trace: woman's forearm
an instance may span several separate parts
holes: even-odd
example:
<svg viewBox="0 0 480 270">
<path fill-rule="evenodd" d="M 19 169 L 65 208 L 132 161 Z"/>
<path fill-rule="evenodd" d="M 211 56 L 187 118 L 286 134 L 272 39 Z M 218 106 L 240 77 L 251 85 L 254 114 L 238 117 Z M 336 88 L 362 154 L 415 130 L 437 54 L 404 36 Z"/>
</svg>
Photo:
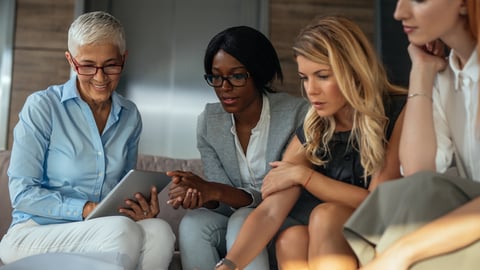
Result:
<svg viewBox="0 0 480 270">
<path fill-rule="evenodd" d="M 243 269 L 247 265 L 261 252 L 272 239 L 283 223 L 291 209 L 295 203 L 300 193 L 300 187 L 294 187 L 289 189 L 273 194 L 264 200 L 248 217 L 242 227 L 232 247 L 228 252 L 226 257 L 235 263 L 239 269 Z"/>
<path fill-rule="evenodd" d="M 435 256 L 451 252 L 465 247 L 480 239 L 480 203 L 480 197 L 479 197 L 448 214 L 426 225 L 402 238 L 385 251 L 396 256 L 401 256 L 411 265 L 422 260 Z"/>
<path fill-rule="evenodd" d="M 399 155 L 405 177 L 421 170 L 435 170 L 436 140 L 433 117 L 433 102 L 432 97 L 433 79 L 424 79 L 432 75 L 424 76 L 421 70 L 412 70 L 410 77 L 411 84 L 409 90 L 409 95 L 406 106 L 405 113 L 405 117 L 400 142 Z"/>
<path fill-rule="evenodd" d="M 211 186 L 208 188 L 212 190 L 212 198 L 209 202 L 205 203 L 205 207 L 208 207 L 208 205 L 217 205 L 218 207 L 218 202 L 221 202 L 230 206 L 234 208 L 238 208 L 246 206 L 252 204 L 252 198 L 250 194 L 241 189 L 227 185 L 219 183 L 214 182 L 210 182 L 209 185 Z"/>
<path fill-rule="evenodd" d="M 318 172 L 314 172 L 311 177 L 311 179 L 306 187 L 303 187 L 308 190 L 311 194 L 325 202 L 331 202 L 346 205 L 352 208 L 357 208 L 366 197 L 368 196 L 369 192 L 368 190 L 354 185 L 345 183 L 328 177 Z"/>
<path fill-rule="evenodd" d="M 243 225 L 237 238 L 231 250 L 227 253 L 226 257 L 236 263 L 236 264 L 239 269 L 243 269 L 247 265 L 257 256 L 273 237 L 281 225 L 280 218 L 265 214 L 263 211 L 253 211 Z"/>
</svg>

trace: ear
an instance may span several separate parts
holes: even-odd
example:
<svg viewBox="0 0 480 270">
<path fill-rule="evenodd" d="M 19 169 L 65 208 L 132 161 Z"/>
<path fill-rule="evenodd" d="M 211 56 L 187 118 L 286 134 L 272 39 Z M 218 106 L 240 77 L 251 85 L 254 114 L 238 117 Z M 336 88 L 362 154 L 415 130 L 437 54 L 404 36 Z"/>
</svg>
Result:
<svg viewBox="0 0 480 270">
<path fill-rule="evenodd" d="M 65 51 L 65 56 L 70 66 L 74 69 L 73 62 L 72 64 L 72 59 L 71 59 L 72 57 L 69 51 Z"/>
</svg>

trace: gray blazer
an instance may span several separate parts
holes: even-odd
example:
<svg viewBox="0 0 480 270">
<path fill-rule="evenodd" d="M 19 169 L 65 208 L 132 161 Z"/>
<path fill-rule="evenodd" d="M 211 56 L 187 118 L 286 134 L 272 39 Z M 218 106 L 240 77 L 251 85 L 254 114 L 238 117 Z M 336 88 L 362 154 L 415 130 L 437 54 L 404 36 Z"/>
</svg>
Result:
<svg viewBox="0 0 480 270">
<path fill-rule="evenodd" d="M 208 181 L 216 182 L 226 184 L 235 187 L 241 187 L 240 171 L 237 158 L 234 137 L 230 131 L 233 123 L 232 122 L 230 113 L 224 111 L 220 103 L 209 103 L 198 117 L 197 128 L 197 146 L 200 153 L 204 168 L 204 173 Z M 304 98 L 297 97 L 284 93 L 271 93 L 267 94 L 270 105 L 270 123 L 264 175 L 269 171 L 270 167 L 268 163 L 272 161 L 281 160 L 284 150 L 295 133 L 296 128 L 302 123 L 309 106 L 308 102 Z M 261 193 L 257 190 L 249 188 L 244 190 L 252 195 L 253 203 L 249 206 L 256 207 L 261 201 Z M 229 215 L 231 211 L 229 206 L 222 205 L 216 211 Z"/>
</svg>

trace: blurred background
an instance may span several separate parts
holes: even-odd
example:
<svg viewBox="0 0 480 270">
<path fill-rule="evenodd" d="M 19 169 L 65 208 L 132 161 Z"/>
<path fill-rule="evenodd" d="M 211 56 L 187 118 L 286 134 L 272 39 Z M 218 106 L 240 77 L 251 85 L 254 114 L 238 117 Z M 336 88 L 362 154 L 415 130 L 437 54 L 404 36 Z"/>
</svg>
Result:
<svg viewBox="0 0 480 270">
<path fill-rule="evenodd" d="M 293 41 L 300 29 L 317 15 L 326 14 L 339 14 L 347 16 L 359 24 L 375 46 L 376 50 L 385 64 L 391 80 L 398 84 L 407 86 L 410 63 L 406 49 L 408 43 L 399 23 L 392 18 L 396 0 L 134 0 L 0 0 L 0 149 L 10 149 L 13 143 L 12 130 L 18 120 L 18 115 L 27 96 L 35 91 L 44 89 L 50 85 L 64 83 L 73 74 L 63 54 L 67 49 L 67 33 L 69 25 L 79 15 L 87 11 L 103 10 L 112 14 L 120 20 L 126 29 L 128 56 L 121 82 L 117 91 L 136 103 L 142 115 L 144 127 L 140 142 L 140 153 L 178 158 L 198 158 L 199 154 L 196 148 L 196 118 L 207 102 L 217 102 L 214 92 L 203 80 L 203 54 L 208 42 L 215 34 L 228 27 L 238 25 L 247 25 L 260 30 L 271 40 L 279 55 L 285 78 L 283 84 L 276 86 L 278 90 L 300 95 L 299 82 L 291 49 Z"/>
</svg>

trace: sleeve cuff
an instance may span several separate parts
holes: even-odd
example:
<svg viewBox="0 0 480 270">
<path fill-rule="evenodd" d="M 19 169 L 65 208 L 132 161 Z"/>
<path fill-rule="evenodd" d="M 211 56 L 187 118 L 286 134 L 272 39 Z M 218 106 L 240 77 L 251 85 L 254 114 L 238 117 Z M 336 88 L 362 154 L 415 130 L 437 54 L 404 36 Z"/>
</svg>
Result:
<svg viewBox="0 0 480 270">
<path fill-rule="evenodd" d="M 243 188 L 239 188 L 239 189 L 244 191 L 250 195 L 252 199 L 252 201 L 249 205 L 243 206 L 246 207 L 253 208 L 258 206 L 262 200 L 261 194 L 260 192 L 253 189 Z M 234 209 L 233 207 L 232 209 Z"/>
<path fill-rule="evenodd" d="M 80 221 L 83 220 L 83 215 L 82 217 L 84 205 L 86 204 L 87 200 L 81 199 L 71 198 L 67 198 L 63 207 L 62 206 L 61 215 L 66 218 L 64 219 L 72 220 L 76 220 Z"/>
</svg>

